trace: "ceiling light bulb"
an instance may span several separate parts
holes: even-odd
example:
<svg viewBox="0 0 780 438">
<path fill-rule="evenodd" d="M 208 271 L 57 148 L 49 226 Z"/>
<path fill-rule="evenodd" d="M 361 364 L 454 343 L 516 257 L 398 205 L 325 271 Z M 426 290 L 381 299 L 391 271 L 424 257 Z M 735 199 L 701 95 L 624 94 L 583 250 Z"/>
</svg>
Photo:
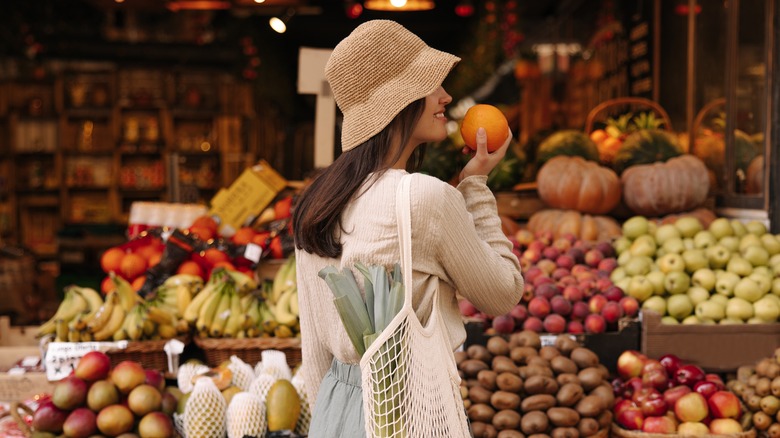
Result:
<svg viewBox="0 0 780 438">
<path fill-rule="evenodd" d="M 264 3 L 266 1 L 264 0 L 254 0 L 256 4 L 257 3 L 260 4 L 260 3 Z"/>
<path fill-rule="evenodd" d="M 273 30 L 280 34 L 285 32 L 286 30 L 286 25 L 283 20 L 277 17 L 273 17 L 269 20 L 269 24 Z"/>
<path fill-rule="evenodd" d="M 407 2 L 407 0 L 390 0 L 391 5 L 397 8 L 401 8 L 405 6 Z"/>
</svg>

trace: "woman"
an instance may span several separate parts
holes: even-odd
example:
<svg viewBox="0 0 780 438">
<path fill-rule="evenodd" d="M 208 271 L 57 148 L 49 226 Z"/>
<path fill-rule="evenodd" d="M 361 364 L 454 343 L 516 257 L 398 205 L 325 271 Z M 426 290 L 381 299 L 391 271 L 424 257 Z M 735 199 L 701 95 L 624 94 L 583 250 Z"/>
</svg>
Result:
<svg viewBox="0 0 780 438">
<path fill-rule="evenodd" d="M 440 85 L 460 58 L 431 48 L 411 32 L 391 20 L 373 20 L 359 26 L 335 48 L 326 67 L 326 76 L 343 116 L 341 155 L 311 183 L 301 196 L 292 220 L 295 235 L 304 375 L 309 400 L 315 404 L 309 437 L 364 437 L 361 383 L 358 355 L 348 337 L 333 303 L 333 294 L 317 273 L 326 266 L 353 268 L 356 262 L 390 267 L 400 259 L 395 208 L 396 191 L 400 178 L 419 164 L 421 145 L 447 138 L 445 108 L 452 99 Z M 457 188 L 427 175 L 414 174 L 411 186 L 412 212 L 413 306 L 418 317 L 424 324 L 431 312 L 433 292 L 438 287 L 441 313 L 446 321 L 451 349 L 457 349 L 465 339 L 465 331 L 457 303 L 456 292 L 470 300 L 480 310 L 495 315 L 507 313 L 521 298 L 523 283 L 518 261 L 511 251 L 513 247 L 502 232 L 494 197 L 486 185 L 487 175 L 506 153 L 512 133 L 497 152 L 487 153 L 485 130 L 480 128 L 477 153 L 463 168 Z"/>
</svg>

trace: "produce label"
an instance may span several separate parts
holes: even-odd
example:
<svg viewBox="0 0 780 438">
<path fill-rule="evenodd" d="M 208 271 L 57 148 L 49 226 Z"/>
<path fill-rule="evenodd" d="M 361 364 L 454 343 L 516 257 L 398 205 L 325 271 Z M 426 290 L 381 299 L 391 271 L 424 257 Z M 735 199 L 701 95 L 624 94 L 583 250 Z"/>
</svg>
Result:
<svg viewBox="0 0 780 438">
<path fill-rule="evenodd" d="M 117 342 L 53 342 L 49 343 L 46 351 L 44 362 L 47 378 L 50 381 L 57 381 L 70 375 L 75 369 L 81 357 L 91 351 L 100 351 L 105 352 L 109 350 L 122 349 L 127 348 L 127 341 L 121 341 Z"/>
<path fill-rule="evenodd" d="M 547 334 L 549 335 L 540 335 L 541 345 L 542 346 L 554 346 L 555 344 L 555 339 L 559 336 L 565 336 L 565 334 L 559 335 L 551 335 Z M 572 335 L 568 335 L 572 340 L 576 341 L 576 337 Z"/>
</svg>

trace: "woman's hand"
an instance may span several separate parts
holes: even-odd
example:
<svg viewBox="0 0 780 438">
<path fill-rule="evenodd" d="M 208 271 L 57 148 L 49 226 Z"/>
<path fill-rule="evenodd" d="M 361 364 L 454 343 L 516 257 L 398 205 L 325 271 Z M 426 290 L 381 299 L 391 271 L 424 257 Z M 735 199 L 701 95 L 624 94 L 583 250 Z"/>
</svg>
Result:
<svg viewBox="0 0 780 438">
<path fill-rule="evenodd" d="M 475 152 L 466 145 L 463 149 L 463 153 L 473 155 L 473 156 L 464 167 L 460 173 L 459 182 L 470 176 L 479 175 L 488 175 L 503 158 L 512 139 L 512 133 L 510 128 L 508 135 L 502 146 L 490 154 L 487 149 L 487 135 L 485 129 L 480 127 L 477 131 L 476 137 L 477 149 Z"/>
</svg>

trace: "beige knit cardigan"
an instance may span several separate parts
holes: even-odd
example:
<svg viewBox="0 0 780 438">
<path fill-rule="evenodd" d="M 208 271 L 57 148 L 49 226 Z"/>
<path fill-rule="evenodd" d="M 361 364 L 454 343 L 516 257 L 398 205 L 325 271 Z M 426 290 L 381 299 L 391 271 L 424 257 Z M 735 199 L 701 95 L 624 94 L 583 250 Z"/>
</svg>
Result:
<svg viewBox="0 0 780 438">
<path fill-rule="evenodd" d="M 456 293 L 468 299 L 480 310 L 493 315 L 505 314 L 520 300 L 524 284 L 517 258 L 512 252 L 512 246 L 502 231 L 494 196 L 486 185 L 486 176 L 472 176 L 464 179 L 457 188 L 430 176 L 414 173 L 411 186 L 413 273 L 414 290 L 413 305 L 424 324 L 432 309 L 433 291 L 439 285 L 442 315 L 446 322 L 453 351 L 465 341 L 465 327 L 457 304 Z M 362 277 L 354 268 L 354 263 L 391 266 L 400 260 L 395 209 L 396 188 L 405 171 L 393 169 L 383 174 L 345 209 L 342 218 L 345 231 L 342 235 L 343 252 L 339 259 L 323 258 L 300 250 L 296 251 L 303 364 L 302 370 L 310 403 L 314 406 L 320 384 L 334 357 L 343 363 L 358 364 L 360 359 L 347 335 L 333 303 L 333 294 L 317 273 L 327 265 L 352 268 L 358 282 L 362 287 Z"/>
</svg>

